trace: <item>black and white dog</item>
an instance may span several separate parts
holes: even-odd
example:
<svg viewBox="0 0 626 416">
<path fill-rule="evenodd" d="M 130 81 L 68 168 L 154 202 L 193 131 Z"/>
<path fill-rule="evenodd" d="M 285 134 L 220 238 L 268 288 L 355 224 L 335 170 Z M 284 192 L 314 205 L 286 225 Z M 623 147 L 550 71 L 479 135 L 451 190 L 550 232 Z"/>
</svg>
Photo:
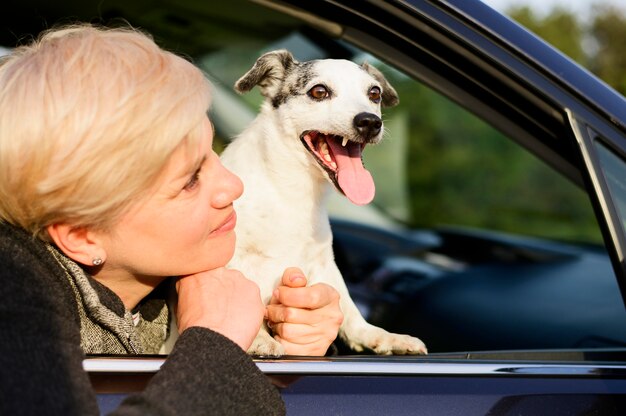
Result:
<svg viewBox="0 0 626 416">
<path fill-rule="evenodd" d="M 331 230 L 324 200 L 333 186 L 355 204 L 367 204 L 373 199 L 375 190 L 372 177 L 362 164 L 361 155 L 365 145 L 378 143 L 382 137 L 381 106 L 394 106 L 399 102 L 396 92 L 377 69 L 365 63 L 361 66 L 346 60 L 317 60 L 298 63 L 286 49 L 262 54 L 250 70 L 236 82 L 235 89 L 242 94 L 258 85 L 265 100 L 259 114 L 249 127 L 228 146 L 221 158 L 224 164 L 241 178 L 244 184 L 244 194 L 235 204 L 238 215 L 236 254 L 228 266 L 239 270 L 260 286 L 263 299 L 267 304 L 285 268 L 291 266 L 301 267 L 310 283 L 324 282 L 336 288 L 340 294 L 344 319 L 339 335 L 356 352 L 367 348 L 379 354 L 426 354 L 425 345 L 418 339 L 410 336 L 390 333 L 366 322 L 352 300 L 334 260 Z M 248 352 L 252 354 L 278 356 L 284 353 L 283 348 L 263 327 Z"/>
</svg>

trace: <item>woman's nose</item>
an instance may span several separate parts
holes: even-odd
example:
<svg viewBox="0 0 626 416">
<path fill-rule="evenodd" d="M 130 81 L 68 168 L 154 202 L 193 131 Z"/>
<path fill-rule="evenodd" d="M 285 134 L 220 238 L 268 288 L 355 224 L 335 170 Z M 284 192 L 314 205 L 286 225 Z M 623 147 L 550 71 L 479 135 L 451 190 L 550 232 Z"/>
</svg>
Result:
<svg viewBox="0 0 626 416">
<path fill-rule="evenodd" d="M 220 164 L 220 178 L 218 179 L 219 185 L 218 183 L 219 188 L 212 198 L 212 204 L 214 208 L 223 208 L 231 204 L 243 194 L 243 183 L 239 177 Z"/>
</svg>

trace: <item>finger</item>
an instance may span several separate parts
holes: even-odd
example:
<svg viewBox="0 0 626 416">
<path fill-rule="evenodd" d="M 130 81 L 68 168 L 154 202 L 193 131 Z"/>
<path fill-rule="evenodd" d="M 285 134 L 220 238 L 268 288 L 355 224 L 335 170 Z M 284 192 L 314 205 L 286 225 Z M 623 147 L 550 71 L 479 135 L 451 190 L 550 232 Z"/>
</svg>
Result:
<svg viewBox="0 0 626 416">
<path fill-rule="evenodd" d="M 329 335 L 322 329 L 308 325 L 285 323 L 280 323 L 272 325 L 272 329 L 274 336 L 294 344 L 303 345 L 310 344 L 324 340 L 328 343 Z"/>
<path fill-rule="evenodd" d="M 281 281 L 283 285 L 294 288 L 297 287 L 303 287 L 307 285 L 307 280 L 302 270 L 296 267 L 288 267 L 284 272 Z"/>
<path fill-rule="evenodd" d="M 270 300 L 269 305 L 280 304 L 279 297 L 279 292 L 278 288 L 273 291 L 272 296 Z"/>
<path fill-rule="evenodd" d="M 277 287 L 278 295 L 276 298 L 277 302 L 287 306 L 310 309 L 318 309 L 339 300 L 339 296 L 336 290 L 327 284 L 321 283 L 306 287 L 292 288 L 284 286 Z"/>
<path fill-rule="evenodd" d="M 285 270 L 281 279 L 281 285 L 285 287 L 297 288 L 298 287 L 305 287 L 307 283 L 307 279 L 301 269 L 294 267 L 290 267 Z M 279 292 L 275 289 L 272 296 L 270 300 L 270 304 L 279 304 Z"/>
<path fill-rule="evenodd" d="M 281 279 L 281 285 L 286 287 L 290 287 L 294 288 L 299 287 L 305 287 L 307 283 L 307 279 L 301 269 L 294 267 L 290 267 L 285 270 Z M 279 304 L 279 292 L 275 289 L 269 303 L 272 304 Z"/>
<path fill-rule="evenodd" d="M 308 344 L 301 344 L 293 343 L 280 337 L 279 335 L 274 337 L 285 349 L 285 353 L 288 355 L 311 356 L 324 356 L 330 344 L 326 341 L 322 340 Z"/>
<path fill-rule="evenodd" d="M 267 319 L 273 323 L 283 323 L 287 322 L 291 323 L 300 324 L 315 325 L 333 318 L 333 317 L 329 310 L 327 314 L 323 307 L 323 309 L 311 310 L 291 307 L 287 307 L 283 305 L 270 305 L 266 308 L 267 312 Z"/>
</svg>

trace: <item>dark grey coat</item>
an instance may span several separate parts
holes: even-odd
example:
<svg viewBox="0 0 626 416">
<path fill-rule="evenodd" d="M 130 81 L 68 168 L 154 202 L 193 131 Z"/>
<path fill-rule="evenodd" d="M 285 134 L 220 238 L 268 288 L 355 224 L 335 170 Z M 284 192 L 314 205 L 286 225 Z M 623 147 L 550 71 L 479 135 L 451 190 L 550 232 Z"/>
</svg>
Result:
<svg viewBox="0 0 626 416">
<path fill-rule="evenodd" d="M 81 366 L 84 355 L 81 345 L 81 319 L 75 291 L 67 277 L 67 272 L 43 242 L 33 238 L 23 230 L 0 222 L 0 415 L 99 415 L 96 397 L 87 374 Z M 123 415 L 196 415 L 204 414 L 235 415 L 257 414 L 268 415 L 285 414 L 285 407 L 278 391 L 259 370 L 247 354 L 227 338 L 207 329 L 191 327 L 181 335 L 168 359 L 143 392 L 127 398 L 114 414 Z M 104 303 L 124 319 L 123 303 L 113 293 L 94 284 Z"/>
</svg>

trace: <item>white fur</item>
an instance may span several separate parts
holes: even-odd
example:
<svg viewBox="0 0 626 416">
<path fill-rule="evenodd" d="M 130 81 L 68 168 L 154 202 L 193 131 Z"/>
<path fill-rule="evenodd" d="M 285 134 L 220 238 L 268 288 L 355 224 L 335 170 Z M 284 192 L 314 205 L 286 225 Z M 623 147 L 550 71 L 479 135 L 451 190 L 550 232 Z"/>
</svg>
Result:
<svg viewBox="0 0 626 416">
<path fill-rule="evenodd" d="M 229 266 L 239 270 L 259 285 L 264 302 L 269 302 L 272 292 L 278 285 L 284 269 L 291 266 L 301 267 L 311 285 L 322 282 L 334 286 L 340 294 L 344 320 L 339 335 L 356 351 L 369 349 L 381 354 L 420 354 L 426 352 L 425 346 L 419 339 L 405 335 L 393 334 L 367 323 L 361 315 L 351 299 L 343 279 L 334 261 L 331 230 L 325 205 L 326 197 L 334 188 L 328 176 L 300 141 L 302 131 L 315 130 L 340 135 L 358 141 L 353 122 L 354 116 L 362 111 L 381 115 L 380 105 L 369 100 L 367 92 L 370 85 L 381 85 L 379 81 L 355 63 L 343 60 L 320 60 L 308 69 L 316 75 L 301 90 L 276 108 L 271 104 L 271 100 L 280 89 L 295 83 L 301 77 L 297 70 L 281 72 L 281 67 L 272 73 L 277 79 L 268 80 L 263 78 L 259 83 L 266 98 L 259 114 L 249 127 L 228 146 L 221 158 L 226 167 L 238 175 L 244 183 L 244 195 L 234 204 L 238 215 L 236 253 Z M 278 356 L 284 353 L 284 348 L 263 329 L 248 352 L 252 354 Z M 324 84 L 333 91 L 332 99 L 315 101 L 305 93 L 317 84 Z M 381 131 L 376 141 L 383 137 Z"/>
</svg>

